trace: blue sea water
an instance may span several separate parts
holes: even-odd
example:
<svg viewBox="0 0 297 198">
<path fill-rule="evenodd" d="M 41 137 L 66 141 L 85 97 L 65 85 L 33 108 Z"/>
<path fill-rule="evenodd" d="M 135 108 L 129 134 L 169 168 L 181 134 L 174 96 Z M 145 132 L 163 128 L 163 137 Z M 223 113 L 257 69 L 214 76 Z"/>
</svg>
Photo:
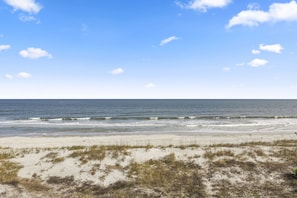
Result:
<svg viewBox="0 0 297 198">
<path fill-rule="evenodd" d="M 183 99 L 175 100 L 136 100 L 132 99 L 126 100 L 109 99 L 103 100 L 0 100 L 0 136 L 67 136 L 78 135 L 82 136 L 99 135 L 128 134 L 150 134 L 173 133 L 186 133 L 190 134 L 209 133 L 242 133 L 246 132 L 250 133 L 265 132 L 295 132 L 297 129 L 297 100 L 181 100 Z"/>
</svg>

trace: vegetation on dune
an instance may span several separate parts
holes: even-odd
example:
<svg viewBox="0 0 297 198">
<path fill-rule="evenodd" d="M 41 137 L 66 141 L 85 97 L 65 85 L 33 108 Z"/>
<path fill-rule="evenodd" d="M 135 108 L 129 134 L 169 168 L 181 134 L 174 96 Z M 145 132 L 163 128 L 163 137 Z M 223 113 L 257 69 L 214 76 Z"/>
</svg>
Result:
<svg viewBox="0 0 297 198">
<path fill-rule="evenodd" d="M 13 162 L 1 160 L 0 163 L 0 183 L 5 184 L 17 184 L 19 181 L 19 179 L 17 175 L 18 172 L 21 167 L 19 164 Z"/>
<path fill-rule="evenodd" d="M 56 152 L 52 152 L 48 153 L 45 157 L 44 155 L 43 159 L 46 159 L 50 162 L 54 163 L 54 164 L 63 162 L 65 159 L 64 157 L 59 157 L 58 153 Z"/>
<path fill-rule="evenodd" d="M 60 197 L 149 197 L 216 197 L 220 198 L 227 197 L 285 197 L 290 198 L 297 197 L 297 140 L 282 140 L 273 142 L 251 142 L 239 144 L 224 144 L 201 147 L 197 145 L 170 146 L 155 147 L 148 145 L 142 147 L 120 146 L 93 146 L 89 147 L 79 146 L 60 148 L 65 150 L 68 156 L 62 156 L 58 148 L 41 151 L 47 151 L 40 161 L 53 164 L 62 163 L 68 158 L 73 158 L 82 164 L 89 163 L 92 167 L 86 173 L 103 180 L 114 171 L 118 171 L 125 175 L 125 180 L 115 182 L 108 186 L 102 186 L 86 181 L 78 181 L 72 176 L 65 177 L 51 176 L 46 181 L 42 181 L 36 173 L 29 179 L 18 178 L 18 171 L 22 168 L 20 164 L 13 162 L 13 158 L 28 154 L 41 152 L 37 149 L 21 150 L 0 149 L 0 183 L 15 186 L 21 186 L 29 192 L 40 193 L 45 196 L 54 194 Z M 158 159 L 151 159 L 142 162 L 130 161 L 131 157 L 121 161 L 139 148 L 144 152 L 154 148 L 158 148 L 168 154 Z M 103 161 L 107 157 L 116 163 L 102 166 Z"/>
<path fill-rule="evenodd" d="M 142 188 L 147 188 L 162 195 L 165 195 L 171 197 L 202 197 L 206 195 L 205 188 L 202 179 L 203 177 L 200 166 L 194 163 L 189 162 L 177 161 L 173 153 L 159 160 L 150 160 L 141 164 L 133 162 L 130 166 L 126 167 L 128 173 L 128 177 L 138 186 Z"/>
<path fill-rule="evenodd" d="M 104 146 L 98 147 L 95 146 L 91 147 L 81 151 L 82 150 L 75 151 L 71 154 L 68 156 L 74 158 L 79 158 L 79 159 L 83 165 L 84 164 L 91 160 L 97 160 L 101 161 L 105 158 L 106 154 L 106 150 Z"/>
</svg>

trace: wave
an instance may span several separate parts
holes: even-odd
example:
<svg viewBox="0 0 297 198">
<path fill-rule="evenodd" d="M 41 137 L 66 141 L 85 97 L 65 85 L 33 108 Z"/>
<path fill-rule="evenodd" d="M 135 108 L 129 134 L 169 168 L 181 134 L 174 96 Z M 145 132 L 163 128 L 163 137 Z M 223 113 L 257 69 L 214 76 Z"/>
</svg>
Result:
<svg viewBox="0 0 297 198">
<path fill-rule="evenodd" d="M 54 118 L 46 120 L 50 122 L 53 121 L 55 122 L 56 121 L 62 121 L 64 119 L 62 118 Z"/>
<path fill-rule="evenodd" d="M 32 136 L 45 133 L 51 135 L 72 135 L 76 134 L 85 135 L 89 133 L 99 134 L 102 133 L 170 133 L 191 132 L 195 133 L 228 132 L 254 132 L 295 131 L 297 124 L 297 117 L 290 116 L 288 119 L 275 118 L 271 116 L 267 119 L 249 119 L 247 115 L 244 119 L 239 116 L 230 118 L 221 116 L 222 117 L 215 116 L 203 117 L 195 116 L 195 118 L 190 118 L 190 116 L 178 116 L 169 118 L 167 117 L 161 117 L 154 116 L 150 117 L 138 117 L 137 119 L 129 117 L 123 117 L 127 120 L 120 120 L 122 117 L 117 117 L 116 119 L 106 120 L 106 117 L 80 117 L 84 120 L 74 119 L 70 117 L 42 118 L 38 121 L 30 119 L 24 120 L 18 120 L 0 121 L 0 131 L 3 132 L 0 136 L 10 134 L 32 135 Z M 183 117 L 183 119 L 178 119 L 179 117 Z"/>
<path fill-rule="evenodd" d="M 34 120 L 38 121 L 42 119 L 39 117 L 30 117 L 29 120 Z"/>
<path fill-rule="evenodd" d="M 83 117 L 79 118 L 71 118 L 71 120 L 90 120 L 92 118 L 90 117 Z"/>
<path fill-rule="evenodd" d="M 90 121 L 88 122 L 102 121 L 113 120 L 114 122 L 122 120 L 123 121 L 148 121 L 178 120 L 182 121 L 183 120 L 193 120 L 191 121 L 198 120 L 202 120 L 215 121 L 220 120 L 222 121 L 227 120 L 255 120 L 268 119 L 272 120 L 279 119 L 297 119 L 297 116 L 293 115 L 293 116 L 289 115 L 289 116 L 282 115 L 268 116 L 247 116 L 243 115 L 237 116 L 195 116 L 191 115 L 189 116 L 137 116 L 139 117 L 133 116 L 113 117 L 109 116 L 99 117 L 30 117 L 26 119 L 10 120 L 5 120 L 0 122 L 4 122 L 16 121 L 23 122 L 79 122 Z"/>
</svg>

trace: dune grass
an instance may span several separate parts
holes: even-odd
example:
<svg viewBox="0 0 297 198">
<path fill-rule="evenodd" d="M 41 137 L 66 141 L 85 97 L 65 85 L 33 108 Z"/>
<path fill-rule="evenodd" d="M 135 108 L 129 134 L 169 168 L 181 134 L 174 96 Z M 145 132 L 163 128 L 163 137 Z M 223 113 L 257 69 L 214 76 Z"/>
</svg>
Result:
<svg viewBox="0 0 297 198">
<path fill-rule="evenodd" d="M 19 181 L 17 174 L 19 170 L 22 166 L 21 166 L 18 164 L 13 162 L 1 160 L 0 163 L 0 183 L 5 184 L 12 184 L 14 185 L 18 183 Z"/>
<path fill-rule="evenodd" d="M 78 146 L 50 149 L 40 160 L 54 165 L 63 162 L 70 158 L 77 160 L 79 166 L 89 162 L 94 167 L 87 171 L 91 178 L 101 171 L 106 176 L 114 170 L 122 172 L 127 179 L 118 181 L 107 186 L 102 186 L 86 181 L 78 181 L 72 176 L 63 177 L 51 176 L 43 182 L 38 176 L 26 179 L 18 177 L 18 171 L 23 167 L 12 160 L 20 155 L 41 152 L 37 149 L 27 150 L 20 150 L 0 149 L 0 183 L 15 186 L 20 186 L 30 192 L 36 192 L 45 195 L 58 193 L 57 188 L 61 192 L 58 197 L 158 197 L 216 197 L 220 198 L 229 197 L 283 197 L 290 198 L 297 197 L 297 140 L 282 140 L 273 142 L 252 142 L 237 144 L 223 144 L 200 147 L 199 145 L 165 146 L 160 147 L 148 145 L 142 147 L 120 146 Z M 157 149 L 167 154 L 162 157 L 139 162 L 133 160 L 120 164 L 118 159 L 131 158 L 131 153 L 139 151 L 144 152 L 151 149 Z M 112 159 L 116 163 L 112 165 L 101 166 L 102 161 L 107 158 Z M 61 150 L 66 151 L 67 155 L 61 155 Z M 98 177 L 98 179 L 106 179 Z"/>
</svg>

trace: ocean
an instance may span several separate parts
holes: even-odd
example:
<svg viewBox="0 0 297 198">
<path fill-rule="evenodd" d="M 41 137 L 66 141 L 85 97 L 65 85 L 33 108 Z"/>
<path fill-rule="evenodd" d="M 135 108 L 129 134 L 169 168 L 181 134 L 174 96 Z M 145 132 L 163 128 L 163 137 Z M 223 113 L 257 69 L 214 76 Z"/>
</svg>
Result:
<svg viewBox="0 0 297 198">
<path fill-rule="evenodd" d="M 129 99 L 125 100 L 115 99 L 100 99 L 96 100 L 0 100 L 0 137 L 25 136 L 91 136 L 107 135 L 130 134 L 185 134 L 220 133 L 250 133 L 293 132 L 297 131 L 297 100 L 200 100 L 174 99 L 170 100 L 152 99 Z"/>
</svg>

